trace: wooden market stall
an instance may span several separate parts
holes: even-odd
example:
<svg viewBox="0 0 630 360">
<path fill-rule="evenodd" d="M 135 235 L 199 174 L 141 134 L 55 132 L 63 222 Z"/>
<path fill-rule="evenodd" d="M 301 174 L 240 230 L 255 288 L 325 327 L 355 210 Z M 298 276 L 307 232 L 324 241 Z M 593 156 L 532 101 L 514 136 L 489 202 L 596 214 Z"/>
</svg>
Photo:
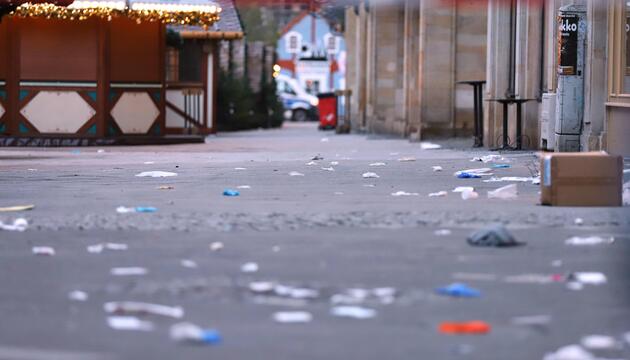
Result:
<svg viewBox="0 0 630 360">
<path fill-rule="evenodd" d="M 8 146 L 12 140 L 27 139 L 41 145 L 82 144 L 95 139 L 158 138 L 165 134 L 166 100 L 165 29 L 168 24 L 209 27 L 219 19 L 220 7 L 213 3 L 170 0 L 129 1 L 77 0 L 67 7 L 48 4 L 23 4 L 0 22 L 0 137 Z"/>
</svg>

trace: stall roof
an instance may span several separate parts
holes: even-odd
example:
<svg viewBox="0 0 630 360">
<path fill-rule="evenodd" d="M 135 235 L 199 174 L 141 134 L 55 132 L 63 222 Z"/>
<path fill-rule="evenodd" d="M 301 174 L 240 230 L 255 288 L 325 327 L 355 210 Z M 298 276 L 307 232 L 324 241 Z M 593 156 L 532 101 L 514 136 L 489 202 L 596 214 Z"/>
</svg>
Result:
<svg viewBox="0 0 630 360">
<path fill-rule="evenodd" d="M 211 26 L 206 28 L 198 26 L 182 26 L 174 25 L 170 26 L 171 29 L 177 31 L 184 38 L 213 39 L 223 39 L 228 40 L 235 39 L 239 39 L 243 37 L 244 33 L 239 14 L 234 4 L 234 0 L 214 0 L 222 10 L 221 12 L 220 19 Z"/>
<path fill-rule="evenodd" d="M 190 25 L 208 28 L 217 22 L 222 9 L 216 2 L 204 0 L 76 0 L 66 7 L 42 3 L 26 3 L 21 5 L 14 11 L 13 15 L 23 17 L 43 17 L 57 19 L 84 20 L 89 17 L 97 16 L 109 19 L 114 16 L 124 16 L 141 21 L 161 21 L 168 24 Z"/>
</svg>

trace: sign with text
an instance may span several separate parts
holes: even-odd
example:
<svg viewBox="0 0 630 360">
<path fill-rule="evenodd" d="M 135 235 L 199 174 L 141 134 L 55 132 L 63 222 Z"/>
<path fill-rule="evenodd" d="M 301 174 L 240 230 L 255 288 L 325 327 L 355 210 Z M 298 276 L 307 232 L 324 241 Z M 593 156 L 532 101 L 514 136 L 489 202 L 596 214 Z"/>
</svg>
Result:
<svg viewBox="0 0 630 360">
<path fill-rule="evenodd" d="M 577 75 L 578 53 L 578 42 L 579 16 L 576 14 L 563 14 L 558 17 L 558 74 L 563 75 Z"/>
</svg>

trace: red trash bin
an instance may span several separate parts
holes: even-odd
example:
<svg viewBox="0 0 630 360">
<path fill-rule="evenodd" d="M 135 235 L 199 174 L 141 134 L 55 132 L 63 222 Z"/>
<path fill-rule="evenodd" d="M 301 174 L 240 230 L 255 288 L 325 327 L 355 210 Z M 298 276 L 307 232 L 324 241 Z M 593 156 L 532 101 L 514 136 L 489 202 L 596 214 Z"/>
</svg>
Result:
<svg viewBox="0 0 630 360">
<path fill-rule="evenodd" d="M 319 128 L 323 130 L 326 129 L 335 129 L 337 124 L 337 96 L 333 93 L 322 93 L 318 94 L 319 104 L 318 102 L 319 122 Z"/>
</svg>

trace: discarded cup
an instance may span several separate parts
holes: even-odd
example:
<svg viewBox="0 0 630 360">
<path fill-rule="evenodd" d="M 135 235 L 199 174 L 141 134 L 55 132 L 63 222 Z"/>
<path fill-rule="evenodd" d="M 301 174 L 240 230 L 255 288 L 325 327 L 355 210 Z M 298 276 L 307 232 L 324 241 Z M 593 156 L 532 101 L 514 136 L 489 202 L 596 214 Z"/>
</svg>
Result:
<svg viewBox="0 0 630 360">
<path fill-rule="evenodd" d="M 491 330 L 491 326 L 487 323 L 483 321 L 475 320 L 476 321 L 460 322 L 444 322 L 440 323 L 438 328 L 440 333 L 447 334 L 455 335 L 474 334 L 488 334 Z"/>
<path fill-rule="evenodd" d="M 231 189 L 227 189 L 223 191 L 223 196 L 234 197 L 239 196 L 240 194 L 240 192 L 236 190 Z"/>
<path fill-rule="evenodd" d="M 453 297 L 466 298 L 480 297 L 482 293 L 478 290 L 470 287 L 465 284 L 461 283 L 454 283 L 445 287 L 437 288 L 436 291 L 439 294 Z"/>
<path fill-rule="evenodd" d="M 183 342 L 203 344 L 214 345 L 221 344 L 222 338 L 219 332 L 214 329 L 204 329 L 190 322 L 183 322 L 174 324 L 170 328 L 170 336 L 172 340 L 179 342 Z"/>
</svg>

